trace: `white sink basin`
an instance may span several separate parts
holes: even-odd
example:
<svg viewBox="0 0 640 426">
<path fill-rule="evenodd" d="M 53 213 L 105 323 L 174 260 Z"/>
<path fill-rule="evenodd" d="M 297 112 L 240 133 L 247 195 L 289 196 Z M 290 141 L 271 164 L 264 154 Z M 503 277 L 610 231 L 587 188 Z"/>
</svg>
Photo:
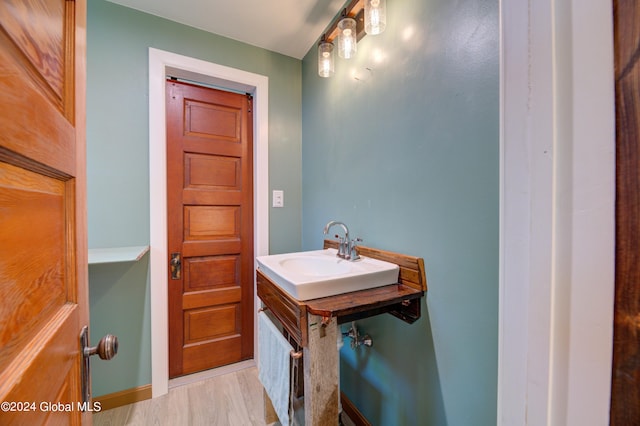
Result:
<svg viewBox="0 0 640 426">
<path fill-rule="evenodd" d="M 359 261 L 353 262 L 338 258 L 335 249 L 319 250 L 256 257 L 260 271 L 294 298 L 302 301 L 373 288 L 398 283 L 399 265 L 362 256 Z"/>
</svg>

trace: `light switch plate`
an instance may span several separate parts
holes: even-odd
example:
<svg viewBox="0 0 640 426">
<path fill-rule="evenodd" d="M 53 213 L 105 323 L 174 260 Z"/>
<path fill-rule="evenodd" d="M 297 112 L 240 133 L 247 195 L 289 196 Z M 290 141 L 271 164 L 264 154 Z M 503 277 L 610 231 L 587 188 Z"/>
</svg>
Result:
<svg viewBox="0 0 640 426">
<path fill-rule="evenodd" d="M 272 206 L 278 208 L 284 207 L 284 191 L 282 190 L 273 190 L 272 197 Z"/>
</svg>

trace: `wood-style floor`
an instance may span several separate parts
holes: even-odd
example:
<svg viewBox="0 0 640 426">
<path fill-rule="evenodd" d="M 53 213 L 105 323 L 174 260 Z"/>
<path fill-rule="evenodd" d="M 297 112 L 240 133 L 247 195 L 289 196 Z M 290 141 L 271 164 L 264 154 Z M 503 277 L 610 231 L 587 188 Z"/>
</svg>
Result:
<svg viewBox="0 0 640 426">
<path fill-rule="evenodd" d="M 98 426 L 142 425 L 140 426 L 163 425 L 196 425 L 244 426 L 265 425 L 264 418 L 263 388 L 258 378 L 257 368 L 252 367 L 189 384 L 172 388 L 169 393 L 161 397 L 143 401 L 94 414 L 93 423 Z"/>
</svg>

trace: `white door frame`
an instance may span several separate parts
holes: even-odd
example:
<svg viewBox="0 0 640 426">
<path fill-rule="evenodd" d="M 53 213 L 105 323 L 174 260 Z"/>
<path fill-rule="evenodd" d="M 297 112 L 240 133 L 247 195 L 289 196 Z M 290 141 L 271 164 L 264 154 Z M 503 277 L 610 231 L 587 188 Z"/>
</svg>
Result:
<svg viewBox="0 0 640 426">
<path fill-rule="evenodd" d="M 500 161 L 500 299 L 498 381 L 498 425 L 566 425 L 609 424 L 614 299 L 615 145 L 612 4 L 610 0 L 501 0 L 500 5 L 501 30 L 500 99 L 501 134 Z"/>
<path fill-rule="evenodd" d="M 169 380 L 168 371 L 168 322 L 167 235 L 166 146 L 165 82 L 168 75 L 213 85 L 228 89 L 250 93 L 254 96 L 254 248 L 256 256 L 268 254 L 269 239 L 268 220 L 268 77 L 152 48 L 149 48 L 149 141 L 150 195 L 150 281 L 152 397 L 157 397 L 167 393 Z M 256 297 L 254 301 L 254 327 L 257 313 Z M 256 337 L 254 332 L 254 348 L 256 343 Z"/>
</svg>

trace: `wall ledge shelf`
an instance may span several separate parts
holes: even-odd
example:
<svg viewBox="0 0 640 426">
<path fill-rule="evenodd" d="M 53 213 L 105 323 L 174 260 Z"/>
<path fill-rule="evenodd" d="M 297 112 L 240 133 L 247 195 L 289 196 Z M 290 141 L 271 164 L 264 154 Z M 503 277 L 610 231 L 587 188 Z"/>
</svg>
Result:
<svg viewBox="0 0 640 426">
<path fill-rule="evenodd" d="M 135 262 L 140 260 L 149 250 L 149 245 L 144 246 L 135 246 L 106 248 L 94 248 L 88 250 L 88 265 L 127 262 Z"/>
</svg>

